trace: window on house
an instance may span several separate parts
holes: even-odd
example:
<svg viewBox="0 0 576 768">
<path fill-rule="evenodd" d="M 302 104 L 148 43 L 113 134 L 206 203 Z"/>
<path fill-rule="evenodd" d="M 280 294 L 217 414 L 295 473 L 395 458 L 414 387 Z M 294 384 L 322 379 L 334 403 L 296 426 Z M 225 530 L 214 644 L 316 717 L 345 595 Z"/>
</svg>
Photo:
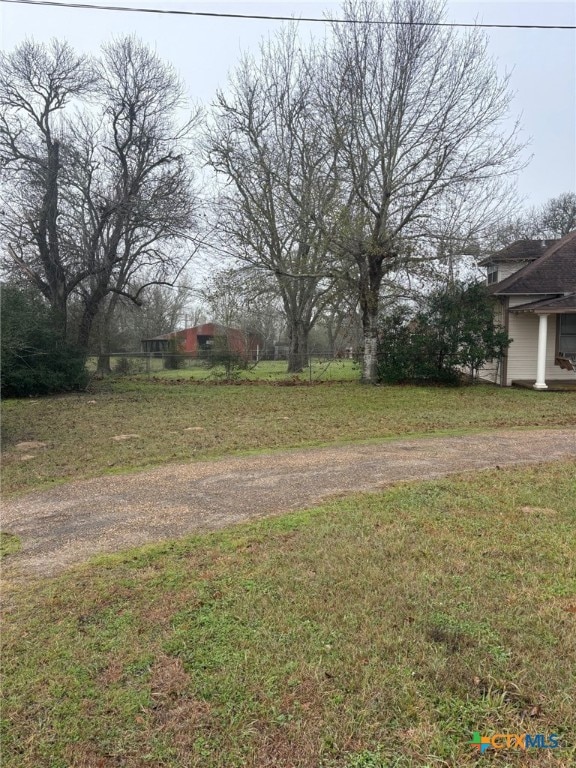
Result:
<svg viewBox="0 0 576 768">
<path fill-rule="evenodd" d="M 498 282 L 498 265 L 489 265 L 487 269 L 487 281 L 488 285 Z"/>
<path fill-rule="evenodd" d="M 576 314 L 559 315 L 559 354 L 562 356 L 571 356 L 576 355 Z"/>
</svg>

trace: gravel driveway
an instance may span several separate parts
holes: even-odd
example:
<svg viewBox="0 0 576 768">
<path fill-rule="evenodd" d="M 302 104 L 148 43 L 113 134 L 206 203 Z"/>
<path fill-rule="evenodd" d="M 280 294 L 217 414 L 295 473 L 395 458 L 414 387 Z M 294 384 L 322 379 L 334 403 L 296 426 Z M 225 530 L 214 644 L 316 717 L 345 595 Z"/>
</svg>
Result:
<svg viewBox="0 0 576 768">
<path fill-rule="evenodd" d="M 540 430 L 513 430 L 455 437 L 435 437 L 282 452 L 263 455 L 181 464 L 172 464 L 139 473 L 105 477 L 63 485 L 4 503 L 2 529 L 22 537 L 22 551 L 8 558 L 3 568 L 3 578 L 9 581 L 34 576 L 50 576 L 91 556 L 223 527 L 241 521 L 311 506 L 330 496 L 377 489 L 401 481 L 427 479 L 463 471 L 576 457 L 576 431 L 572 429 L 544 429 Z"/>
</svg>

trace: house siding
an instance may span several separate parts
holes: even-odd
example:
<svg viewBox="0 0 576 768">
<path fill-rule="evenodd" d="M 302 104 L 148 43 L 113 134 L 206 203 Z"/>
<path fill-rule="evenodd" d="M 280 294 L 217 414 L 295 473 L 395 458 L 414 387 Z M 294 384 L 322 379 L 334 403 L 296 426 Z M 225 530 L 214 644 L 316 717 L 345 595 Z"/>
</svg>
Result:
<svg viewBox="0 0 576 768">
<path fill-rule="evenodd" d="M 170 339 L 178 339 L 179 353 L 195 355 L 201 351 L 200 337 L 211 340 L 219 338 L 226 338 L 228 350 L 247 359 L 253 359 L 264 347 L 263 339 L 257 334 L 243 331 L 239 329 L 225 327 L 214 323 L 205 323 L 205 324 L 173 332 L 157 339 L 148 339 L 142 340 L 143 350 L 150 353 L 168 351 Z"/>
<path fill-rule="evenodd" d="M 508 333 L 512 341 L 509 349 L 506 386 L 510 386 L 514 380 L 536 380 L 537 354 L 537 346 L 539 319 L 538 315 L 530 313 L 509 313 L 509 320 Z M 564 370 L 555 364 L 556 350 L 556 332 L 557 316 L 550 314 L 548 318 L 546 364 L 546 378 L 558 380 L 574 380 L 574 372 Z M 510 308 L 546 297 L 542 296 L 519 296 L 510 298 Z"/>
<path fill-rule="evenodd" d="M 536 380 L 537 356 L 537 346 L 539 319 L 538 315 L 531 313 L 517 313 L 509 312 L 507 330 L 508 334 L 512 341 L 507 352 L 507 364 L 498 366 L 497 361 L 488 361 L 480 371 L 478 376 L 484 381 L 511 387 L 512 381 L 525 380 Z M 546 379 L 574 381 L 575 373 L 561 368 L 555 364 L 558 315 L 550 314 L 548 318 L 546 359 Z M 510 308 L 546 297 L 522 295 L 508 299 Z M 495 309 L 495 322 L 505 326 L 505 319 L 503 313 L 503 305 L 499 302 Z M 505 374 L 505 381 L 501 382 L 503 370 Z"/>
<path fill-rule="evenodd" d="M 510 313 L 509 317 L 508 334 L 512 340 L 508 352 L 507 378 L 504 385 L 509 386 L 513 380 L 536 379 L 538 325 L 538 317 L 532 314 L 518 314 Z M 511 307 L 527 301 L 514 301 L 514 297 L 510 301 Z"/>
<path fill-rule="evenodd" d="M 532 262 L 527 260 L 525 261 L 518 261 L 498 264 L 498 281 L 502 281 L 530 263 Z"/>
<path fill-rule="evenodd" d="M 200 349 L 199 337 L 207 337 L 211 339 L 226 338 L 229 351 L 251 359 L 255 356 L 257 348 L 262 349 L 263 345 L 262 339 L 258 335 L 233 328 L 229 328 L 212 323 L 207 323 L 202 325 L 182 330 L 173 334 L 181 340 L 183 352 L 191 354 L 197 353 Z"/>
<path fill-rule="evenodd" d="M 481 265 L 498 265 L 498 282 L 489 285 L 489 291 L 500 300 L 501 306 L 495 309 L 495 320 L 499 321 L 503 311 L 504 325 L 511 341 L 501 365 L 488 363 L 480 373 L 481 378 L 509 387 L 514 381 L 535 382 L 537 377 L 539 318 L 538 312 L 548 310 L 546 354 L 544 375 L 546 380 L 574 382 L 575 372 L 556 365 L 558 326 L 561 311 L 574 312 L 574 300 L 572 294 L 576 292 L 574 261 L 576 257 L 576 229 L 561 239 L 548 241 L 520 240 L 484 260 Z M 533 305 L 527 312 L 514 313 L 514 309 L 522 305 Z"/>
<path fill-rule="evenodd" d="M 497 384 L 501 384 L 502 378 L 502 373 L 504 365 L 504 360 L 489 360 L 478 370 L 478 375 L 481 380 L 490 383 Z M 496 325 L 504 328 L 506 324 L 506 320 L 503 299 L 497 299 L 494 305 L 494 321 Z"/>
</svg>

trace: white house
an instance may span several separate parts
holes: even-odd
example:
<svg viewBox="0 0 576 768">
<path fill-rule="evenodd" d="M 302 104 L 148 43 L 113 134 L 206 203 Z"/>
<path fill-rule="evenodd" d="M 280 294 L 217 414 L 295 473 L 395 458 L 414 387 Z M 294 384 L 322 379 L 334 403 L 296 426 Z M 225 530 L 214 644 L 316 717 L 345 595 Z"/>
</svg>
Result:
<svg viewBox="0 0 576 768">
<path fill-rule="evenodd" d="M 535 389 L 544 390 L 548 388 L 547 381 L 576 381 L 576 229 L 559 240 L 521 240 L 489 256 L 480 264 L 487 267 L 487 279 L 490 292 L 498 300 L 497 319 L 506 330 L 512 342 L 501 364 L 491 373 L 490 378 L 501 386 L 530 382 Z"/>
</svg>

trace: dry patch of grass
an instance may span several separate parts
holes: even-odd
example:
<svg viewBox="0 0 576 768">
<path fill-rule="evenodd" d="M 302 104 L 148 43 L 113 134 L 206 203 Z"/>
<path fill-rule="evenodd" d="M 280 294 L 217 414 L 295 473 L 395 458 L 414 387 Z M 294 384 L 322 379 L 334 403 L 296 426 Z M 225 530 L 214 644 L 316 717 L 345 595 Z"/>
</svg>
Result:
<svg viewBox="0 0 576 768">
<path fill-rule="evenodd" d="M 65 481 L 132 470 L 170 462 L 212 458 L 242 452 L 447 432 L 530 426 L 576 425 L 576 401 L 572 393 L 538 393 L 525 390 L 506 390 L 485 386 L 456 389 L 417 387 L 366 387 L 356 383 L 330 383 L 309 387 L 278 387 L 264 384 L 243 386 L 214 386 L 168 381 L 148 382 L 121 380 L 96 393 L 30 400 L 10 400 L 3 403 L 3 441 L 2 472 L 4 493 L 23 492 Z M 22 442 L 46 444 L 41 448 L 22 451 L 15 446 Z"/>
<path fill-rule="evenodd" d="M 4 635 L 5 721 L 3 764 L 6 768 L 187 767 L 365 768 L 505 765 L 566 768 L 576 763 L 576 673 L 575 465 L 559 463 L 532 468 L 491 471 L 433 482 L 403 485 L 377 494 L 357 495 L 316 509 L 163 546 L 108 557 L 13 595 Z M 561 749 L 479 756 L 469 744 L 474 731 L 559 734 Z"/>
</svg>

